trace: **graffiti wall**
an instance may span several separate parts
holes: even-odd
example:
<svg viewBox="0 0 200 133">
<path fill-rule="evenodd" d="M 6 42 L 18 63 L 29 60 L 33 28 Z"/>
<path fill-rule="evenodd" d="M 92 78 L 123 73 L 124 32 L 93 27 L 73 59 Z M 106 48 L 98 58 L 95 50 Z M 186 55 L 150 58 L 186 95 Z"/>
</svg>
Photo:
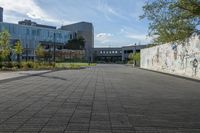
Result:
<svg viewBox="0 0 200 133">
<path fill-rule="evenodd" d="M 141 52 L 141 68 L 149 69 L 159 71 L 175 74 L 192 77 L 200 79 L 200 35 L 194 35 L 186 42 L 181 44 L 171 43 L 155 46 L 150 48 L 142 49 Z"/>
</svg>

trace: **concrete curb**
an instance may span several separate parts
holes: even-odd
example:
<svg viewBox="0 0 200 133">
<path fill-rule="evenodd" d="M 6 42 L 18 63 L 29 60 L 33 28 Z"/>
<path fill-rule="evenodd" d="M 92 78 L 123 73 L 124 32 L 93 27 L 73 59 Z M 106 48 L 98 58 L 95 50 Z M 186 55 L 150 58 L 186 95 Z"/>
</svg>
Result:
<svg viewBox="0 0 200 133">
<path fill-rule="evenodd" d="M 163 74 L 170 76 L 171 76 L 184 79 L 197 82 L 199 83 L 200 81 L 199 79 L 196 79 L 192 78 L 179 75 L 168 73 L 163 72 L 154 70 L 147 69 L 138 67 L 138 69 L 149 71 L 158 73 Z M 137 68 L 137 67 L 136 66 L 136 68 Z"/>
<path fill-rule="evenodd" d="M 16 77 L 6 79 L 0 80 L 0 83 L 6 83 L 12 81 L 19 80 L 33 76 L 39 76 L 44 74 L 54 72 L 58 70 L 51 70 L 49 71 L 40 73 L 27 75 Z"/>
</svg>

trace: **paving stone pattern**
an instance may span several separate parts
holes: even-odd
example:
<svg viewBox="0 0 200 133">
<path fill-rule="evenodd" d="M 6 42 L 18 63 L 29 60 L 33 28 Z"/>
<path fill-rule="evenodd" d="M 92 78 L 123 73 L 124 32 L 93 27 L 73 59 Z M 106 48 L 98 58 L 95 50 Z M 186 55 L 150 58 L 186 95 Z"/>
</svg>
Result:
<svg viewBox="0 0 200 133">
<path fill-rule="evenodd" d="M 74 70 L 58 71 L 11 81 L 10 82 L 0 83 L 0 133 L 8 132 L 25 133 L 35 133 L 39 132 L 44 133 L 200 133 L 200 83 L 153 72 L 137 69 L 121 65 L 97 65 L 99 66 L 81 70 Z"/>
</svg>

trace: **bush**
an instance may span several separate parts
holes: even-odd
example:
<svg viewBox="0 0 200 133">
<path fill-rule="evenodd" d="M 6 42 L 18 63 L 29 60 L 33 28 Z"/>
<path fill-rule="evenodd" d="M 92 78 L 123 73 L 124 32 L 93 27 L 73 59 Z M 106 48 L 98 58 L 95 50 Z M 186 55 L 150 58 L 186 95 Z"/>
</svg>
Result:
<svg viewBox="0 0 200 133">
<path fill-rule="evenodd" d="M 134 64 L 136 62 L 134 60 L 130 60 L 129 62 L 128 60 L 128 64 Z"/>
<path fill-rule="evenodd" d="M 13 67 L 13 63 L 11 62 L 7 62 L 3 65 L 8 68 L 12 68 Z"/>
<path fill-rule="evenodd" d="M 34 62 L 23 62 L 22 64 L 22 68 L 25 69 L 29 69 L 34 68 Z"/>
<path fill-rule="evenodd" d="M 14 68 L 18 69 L 22 68 L 22 64 L 17 62 L 14 62 L 12 63 Z"/>
<path fill-rule="evenodd" d="M 79 69 L 83 67 L 95 66 L 96 65 L 95 63 L 91 63 L 90 65 L 87 63 L 56 63 L 40 62 L 34 62 L 28 61 L 30 62 L 20 62 L 22 63 L 16 62 L 1 62 L 0 65 L 0 69 L 3 70 L 11 71 L 18 70 L 33 70 L 50 69 L 55 69 L 53 68 L 62 69 Z"/>
</svg>

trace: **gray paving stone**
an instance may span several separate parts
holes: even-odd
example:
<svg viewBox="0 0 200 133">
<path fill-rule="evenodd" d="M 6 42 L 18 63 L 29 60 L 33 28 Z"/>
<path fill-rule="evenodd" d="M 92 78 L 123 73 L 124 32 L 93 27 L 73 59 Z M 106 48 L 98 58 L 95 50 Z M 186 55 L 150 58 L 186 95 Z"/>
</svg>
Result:
<svg viewBox="0 0 200 133">
<path fill-rule="evenodd" d="M 68 70 L 58 71 L 11 81 L 0 84 L 0 132 L 6 132 L 29 133 L 33 132 L 50 133 L 137 133 L 191 133 L 200 133 L 200 119 L 200 88 L 199 90 L 200 83 L 175 77 L 128 67 L 121 65 L 104 65 L 106 64 L 86 69 L 72 71 Z"/>
</svg>

